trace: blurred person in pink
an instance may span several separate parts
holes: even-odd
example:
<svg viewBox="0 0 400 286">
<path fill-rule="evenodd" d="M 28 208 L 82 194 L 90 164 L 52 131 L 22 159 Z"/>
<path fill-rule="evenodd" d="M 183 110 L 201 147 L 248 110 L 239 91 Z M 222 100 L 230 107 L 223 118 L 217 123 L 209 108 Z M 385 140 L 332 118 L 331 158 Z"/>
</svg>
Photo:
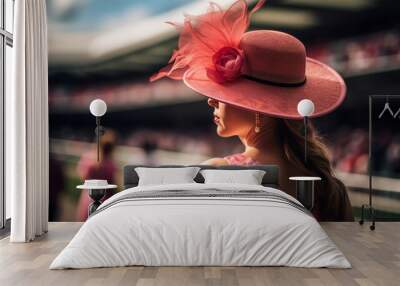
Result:
<svg viewBox="0 0 400 286">
<path fill-rule="evenodd" d="M 115 184 L 116 178 L 117 166 L 113 159 L 113 153 L 116 141 L 116 136 L 114 132 L 108 130 L 101 138 L 100 145 L 100 162 L 96 162 L 95 150 L 92 150 L 87 153 L 82 155 L 77 167 L 77 171 L 82 181 L 89 179 L 103 179 L 107 180 L 109 184 Z M 88 206 L 90 205 L 91 201 L 87 191 L 81 193 L 76 216 L 77 221 L 85 221 L 88 216 Z M 110 197 L 114 194 L 114 190 L 108 189 L 102 201 Z"/>
</svg>

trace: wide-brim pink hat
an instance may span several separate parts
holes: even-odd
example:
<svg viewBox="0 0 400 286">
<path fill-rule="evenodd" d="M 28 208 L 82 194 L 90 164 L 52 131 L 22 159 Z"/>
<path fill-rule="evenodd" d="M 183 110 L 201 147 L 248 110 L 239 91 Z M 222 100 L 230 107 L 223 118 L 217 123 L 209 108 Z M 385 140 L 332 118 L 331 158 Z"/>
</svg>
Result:
<svg viewBox="0 0 400 286">
<path fill-rule="evenodd" d="M 239 0 L 225 11 L 215 4 L 211 4 L 208 13 L 198 16 L 187 16 L 183 26 L 177 26 L 180 30 L 179 48 L 175 50 L 168 65 L 156 74 L 152 76 L 151 81 L 167 76 L 174 79 L 182 79 L 187 86 L 199 93 L 213 99 L 245 109 L 281 118 L 298 119 L 302 118 L 297 109 L 298 103 L 304 99 L 309 99 L 314 103 L 315 109 L 311 117 L 318 117 L 333 111 L 342 103 L 345 97 L 346 89 L 345 83 L 339 74 L 328 66 L 314 59 L 307 57 L 304 45 L 296 38 L 286 33 L 269 30 L 261 30 L 246 32 L 251 14 L 261 7 L 265 1 L 259 1 L 252 11 L 248 12 L 246 0 Z"/>
</svg>

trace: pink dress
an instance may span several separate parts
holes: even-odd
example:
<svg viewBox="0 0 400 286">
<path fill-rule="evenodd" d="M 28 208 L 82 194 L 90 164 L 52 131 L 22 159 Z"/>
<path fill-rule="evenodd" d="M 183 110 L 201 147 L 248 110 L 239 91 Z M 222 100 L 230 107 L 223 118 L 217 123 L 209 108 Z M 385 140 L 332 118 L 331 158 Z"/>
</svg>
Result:
<svg viewBox="0 0 400 286">
<path fill-rule="evenodd" d="M 256 165 L 260 165 L 261 163 L 252 159 L 252 158 L 246 156 L 240 153 L 236 153 L 238 154 L 234 154 L 224 157 L 224 158 L 228 163 L 230 165 L 242 165 L 247 166 Z"/>
</svg>

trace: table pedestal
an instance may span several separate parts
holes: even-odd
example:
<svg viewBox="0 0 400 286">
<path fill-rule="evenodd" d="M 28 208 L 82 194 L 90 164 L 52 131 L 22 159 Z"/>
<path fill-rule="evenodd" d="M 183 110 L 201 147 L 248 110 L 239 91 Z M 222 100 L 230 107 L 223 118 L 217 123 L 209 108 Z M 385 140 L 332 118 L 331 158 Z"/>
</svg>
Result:
<svg viewBox="0 0 400 286">
<path fill-rule="evenodd" d="M 296 197 L 308 210 L 312 210 L 314 206 L 315 196 L 315 191 L 314 189 L 315 185 L 315 181 L 302 181 L 298 180 L 297 182 L 296 180 Z"/>
<path fill-rule="evenodd" d="M 88 209 L 88 216 L 95 212 L 100 205 L 101 203 L 101 199 L 105 196 L 106 190 L 104 189 L 89 189 L 88 192 L 89 193 L 89 197 L 93 200 Z"/>
<path fill-rule="evenodd" d="M 305 208 L 306 208 L 310 211 L 313 209 L 315 200 L 315 181 L 320 181 L 321 179 L 320 177 L 302 176 L 296 176 L 294 177 L 290 177 L 289 180 L 294 181 L 295 181 L 296 185 L 296 196 L 297 200 L 303 204 Z"/>
</svg>

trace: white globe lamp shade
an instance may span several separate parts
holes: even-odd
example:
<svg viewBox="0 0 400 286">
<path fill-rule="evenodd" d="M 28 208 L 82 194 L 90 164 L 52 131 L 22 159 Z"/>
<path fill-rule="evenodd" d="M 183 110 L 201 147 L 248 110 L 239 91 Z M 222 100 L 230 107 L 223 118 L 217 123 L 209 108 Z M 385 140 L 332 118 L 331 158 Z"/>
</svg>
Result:
<svg viewBox="0 0 400 286">
<path fill-rule="evenodd" d="M 302 117 L 311 116 L 314 112 L 315 108 L 314 104 L 311 100 L 307 99 L 302 99 L 298 104 L 297 108 L 298 112 Z"/>
<path fill-rule="evenodd" d="M 93 116 L 99 117 L 103 116 L 106 112 L 107 110 L 107 106 L 105 102 L 103 100 L 99 99 L 94 99 L 90 104 L 90 111 Z"/>
</svg>

